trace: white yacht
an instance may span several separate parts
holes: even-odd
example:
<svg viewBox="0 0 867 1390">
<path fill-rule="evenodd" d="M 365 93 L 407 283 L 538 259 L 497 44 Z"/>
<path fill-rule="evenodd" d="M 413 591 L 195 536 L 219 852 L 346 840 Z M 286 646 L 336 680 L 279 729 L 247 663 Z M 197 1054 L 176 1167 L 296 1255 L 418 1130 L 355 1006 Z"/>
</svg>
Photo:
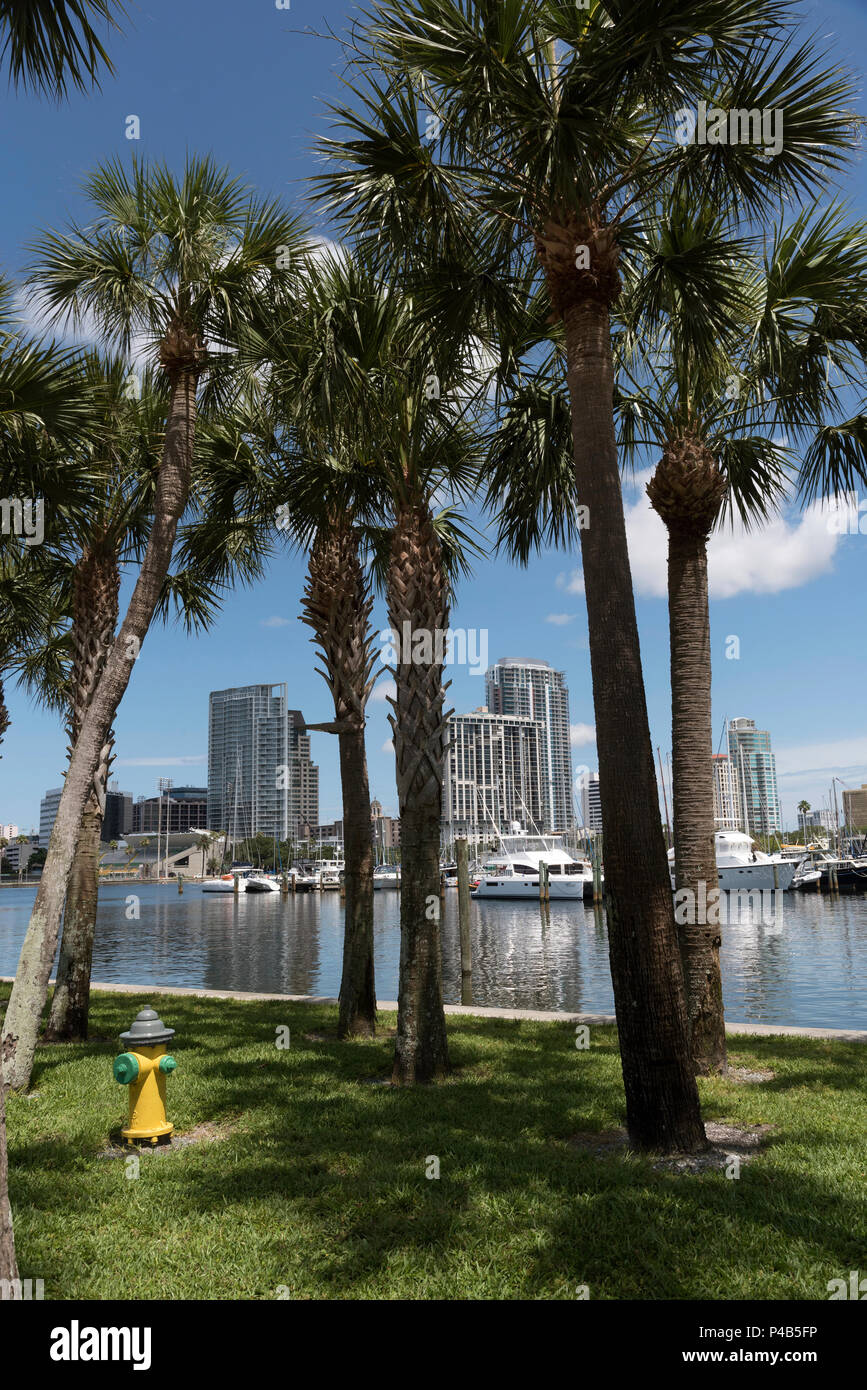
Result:
<svg viewBox="0 0 867 1390">
<path fill-rule="evenodd" d="M 501 837 L 499 850 L 487 859 L 483 859 L 480 874 L 471 896 L 478 899 L 539 900 L 540 882 L 540 863 L 548 865 L 550 901 L 582 901 L 593 896 L 593 871 L 589 861 L 576 859 L 564 848 L 561 836 L 535 836 L 522 832 Z"/>
<path fill-rule="evenodd" d="M 735 830 L 724 830 L 715 833 L 716 860 L 720 891 L 774 890 L 787 891 L 791 886 L 797 865 L 796 861 L 773 857 L 762 852 L 750 835 Z M 673 889 L 675 885 L 674 868 L 674 849 L 668 853 Z"/>
<path fill-rule="evenodd" d="M 247 874 L 246 879 L 242 881 L 246 892 L 262 894 L 279 894 L 280 886 L 278 882 L 263 873 L 255 873 Z"/>
<path fill-rule="evenodd" d="M 373 884 L 374 890 L 391 889 L 399 889 L 401 884 L 401 870 L 399 865 L 380 864 L 373 869 Z"/>
</svg>

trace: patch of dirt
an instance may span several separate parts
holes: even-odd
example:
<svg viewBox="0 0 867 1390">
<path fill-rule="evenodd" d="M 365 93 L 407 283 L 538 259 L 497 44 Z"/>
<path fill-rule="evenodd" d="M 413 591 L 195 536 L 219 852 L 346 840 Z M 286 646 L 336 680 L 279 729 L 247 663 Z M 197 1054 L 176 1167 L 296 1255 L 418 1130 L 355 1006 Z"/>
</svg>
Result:
<svg viewBox="0 0 867 1390">
<path fill-rule="evenodd" d="M 744 1084 L 761 1083 L 775 1080 L 775 1074 L 772 1070 L 758 1070 L 754 1071 L 747 1068 L 737 1067 L 729 1067 L 727 1073 L 722 1079 Z"/>
<path fill-rule="evenodd" d="M 227 1138 L 237 1126 L 233 1122 L 205 1122 L 181 1133 L 173 1132 L 168 1139 L 154 1145 L 149 1143 L 128 1144 L 120 1141 L 120 1135 L 104 1149 L 98 1152 L 96 1156 L 102 1159 L 111 1159 L 127 1157 L 133 1152 L 140 1155 L 165 1154 L 177 1151 L 192 1145 L 217 1141 Z"/>
<path fill-rule="evenodd" d="M 774 1127 L 769 1124 L 743 1128 L 707 1121 L 704 1127 L 710 1146 L 704 1153 L 695 1154 L 675 1153 L 659 1156 L 653 1163 L 654 1169 L 682 1173 L 695 1173 L 713 1170 L 724 1171 L 735 1157 L 743 1164 L 758 1156 L 765 1137 Z M 572 1146 L 597 1155 L 607 1156 L 629 1150 L 628 1133 L 623 1128 L 596 1133 L 580 1133 L 570 1136 L 569 1142 Z"/>
</svg>

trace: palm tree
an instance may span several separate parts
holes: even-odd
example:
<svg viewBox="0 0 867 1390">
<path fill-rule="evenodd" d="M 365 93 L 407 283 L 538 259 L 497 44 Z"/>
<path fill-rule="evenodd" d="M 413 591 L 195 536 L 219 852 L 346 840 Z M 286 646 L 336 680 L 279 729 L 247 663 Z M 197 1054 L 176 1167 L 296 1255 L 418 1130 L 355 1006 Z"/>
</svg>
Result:
<svg viewBox="0 0 867 1390">
<path fill-rule="evenodd" d="M 54 0 L 5 0 L 0 9 L 0 60 L 7 67 L 14 86 L 32 87 L 62 98 L 70 83 L 82 90 L 88 83 L 96 83 L 100 64 L 111 70 L 111 64 L 93 26 L 93 20 L 103 18 L 109 26 L 117 27 L 117 17 L 125 12 L 118 0 L 72 0 L 59 4 Z M 8 1195 L 3 1050 L 0 1045 L 0 1285 L 5 1291 L 18 1277 Z M 44 365 L 50 366 L 53 349 L 47 356 L 26 348 L 22 356 L 17 348 L 14 356 L 25 365 L 28 381 L 33 384 L 32 364 L 41 355 Z M 5 425 L 4 379 L 8 362 L 0 343 L 0 429 Z M 28 398 L 42 416 L 45 410 L 46 396 L 41 392 Z M 0 682 L 0 739 L 8 725 Z M 0 311 L 5 287 L 0 283 Z M 48 395 L 56 397 L 56 382 Z M 4 451 L 4 471 L 9 460 Z"/>
<path fill-rule="evenodd" d="M 40 237 L 33 281 L 49 311 L 78 320 L 90 314 L 107 339 L 127 355 L 134 335 L 145 340 L 165 379 L 170 399 L 153 502 L 153 521 L 129 607 L 95 689 L 73 749 L 49 849 L 7 1011 L 4 1038 L 10 1084 L 18 1088 L 28 1081 L 82 813 L 118 706 L 164 590 L 180 518 L 187 504 L 191 485 L 199 388 L 206 383 L 215 392 L 226 373 L 226 357 L 258 297 L 293 274 L 282 267 L 302 245 L 302 229 L 276 204 L 258 200 L 210 160 L 190 158 L 180 179 L 166 168 L 134 163 L 129 171 L 116 161 L 98 168 L 85 185 L 94 210 L 89 225 Z"/>
<path fill-rule="evenodd" d="M 34 0 L 5 0 L 0 6 L 0 59 L 7 66 L 12 86 L 37 90 L 59 99 L 66 96 L 70 86 L 82 91 L 97 84 L 100 68 L 113 72 L 112 65 L 99 37 L 97 22 L 103 21 L 107 29 L 119 29 L 118 20 L 127 13 L 118 0 Z"/>
<path fill-rule="evenodd" d="M 798 804 L 798 811 L 802 819 L 803 827 L 803 843 L 806 848 L 807 841 L 807 815 L 811 809 L 810 803 L 805 800 L 801 800 Z"/>
<path fill-rule="evenodd" d="M 549 0 L 381 0 L 360 35 L 362 76 L 353 87 L 354 104 L 337 110 L 348 139 L 324 143 L 336 167 L 322 178 L 330 207 L 357 236 L 412 257 L 414 242 L 434 223 L 454 265 L 427 304 L 431 325 L 509 313 L 511 284 L 536 274 L 564 340 L 577 488 L 591 523 L 581 530 L 604 825 L 610 952 L 630 1136 L 637 1147 L 694 1150 L 706 1143 L 689 1055 L 686 1010 L 650 739 L 620 487 L 613 407 L 614 377 L 610 322 L 624 266 L 640 241 L 643 210 L 674 173 L 699 201 L 709 192 L 734 211 L 756 213 L 834 170 L 852 144 L 853 119 L 843 108 L 852 86 L 835 71 L 824 72 L 807 48 L 793 49 L 792 8 L 783 0 L 755 0 L 734 6 L 713 0 L 672 0 L 662 9 L 596 3 L 586 9 Z M 778 158 L 761 162 L 747 144 L 678 146 L 673 139 L 681 108 L 718 95 L 737 108 L 785 109 L 785 139 Z M 426 110 L 444 135 L 439 155 L 421 142 L 419 116 Z M 374 63 L 384 77 L 367 76 Z"/>
<path fill-rule="evenodd" d="M 700 884 L 717 886 L 713 806 L 710 633 L 707 572 L 707 537 L 723 518 L 737 513 L 745 524 L 762 523 L 784 498 L 794 467 L 790 449 L 779 442 L 780 434 L 803 438 L 809 468 L 827 493 L 867 476 L 867 420 L 842 414 L 847 384 L 864 382 L 863 294 L 867 283 L 867 228 L 849 224 L 835 207 L 801 215 L 775 230 L 763 264 L 757 264 L 743 246 L 725 237 L 720 220 L 708 209 L 697 211 L 675 196 L 647 232 L 645 273 L 636 279 L 635 312 L 645 314 L 653 329 L 664 323 L 664 344 L 654 346 L 648 372 L 620 397 L 621 442 L 629 456 L 639 444 L 657 446 L 663 453 L 646 491 L 667 529 L 671 650 L 675 873 L 677 890 L 688 890 L 696 903 Z M 708 913 L 708 921 L 680 924 L 692 1053 L 698 1072 L 724 1071 L 726 1057 L 717 913 Z M 842 472 L 836 461 L 844 452 L 847 466 Z"/>
</svg>

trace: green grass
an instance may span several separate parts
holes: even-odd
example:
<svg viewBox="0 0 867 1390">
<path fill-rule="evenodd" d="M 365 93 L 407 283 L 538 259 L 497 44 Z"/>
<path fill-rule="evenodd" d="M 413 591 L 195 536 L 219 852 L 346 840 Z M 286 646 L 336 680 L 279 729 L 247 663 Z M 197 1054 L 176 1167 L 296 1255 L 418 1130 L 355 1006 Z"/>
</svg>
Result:
<svg viewBox="0 0 867 1390">
<path fill-rule="evenodd" d="M 774 1081 L 750 1086 L 715 1080 L 701 1083 L 705 1118 L 776 1126 L 764 1152 L 731 1181 L 718 1172 L 689 1175 L 655 1170 L 648 1158 L 622 1152 L 599 1158 L 570 1145 L 570 1135 L 624 1124 L 623 1099 L 614 1031 L 593 1027 L 589 1052 L 575 1050 L 573 1025 L 451 1017 L 448 1034 L 456 1075 L 437 1087 L 400 1091 L 369 1084 L 388 1075 L 392 1040 L 341 1043 L 304 1038 L 335 1027 L 332 1008 L 97 993 L 93 998 L 90 1044 L 39 1048 L 32 1084 L 38 1098 L 9 1097 L 12 1198 L 21 1276 L 45 1279 L 45 1297 L 96 1299 L 148 1294 L 164 1298 L 571 1298 L 586 1283 L 591 1299 L 827 1299 L 826 1283 L 864 1266 L 866 1095 L 864 1046 L 793 1038 L 733 1038 L 732 1063 L 776 1072 Z M 169 1080 L 169 1116 L 180 1133 L 208 1123 L 222 1136 L 170 1154 L 142 1158 L 138 1181 L 125 1177 L 125 1160 L 98 1157 L 126 1117 L 126 1093 L 111 1077 L 116 1036 L 148 1001 L 176 1031 L 177 1070 Z M 281 1051 L 274 1043 L 279 1024 L 291 1027 L 291 1048 Z M 440 1180 L 424 1176 L 429 1154 L 440 1158 Z"/>
</svg>

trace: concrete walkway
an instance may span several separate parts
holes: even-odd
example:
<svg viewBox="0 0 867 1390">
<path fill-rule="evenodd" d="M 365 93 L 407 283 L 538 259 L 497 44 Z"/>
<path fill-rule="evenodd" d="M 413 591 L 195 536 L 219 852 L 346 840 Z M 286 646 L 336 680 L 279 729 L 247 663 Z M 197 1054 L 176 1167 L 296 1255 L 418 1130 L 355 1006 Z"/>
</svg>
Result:
<svg viewBox="0 0 867 1390">
<path fill-rule="evenodd" d="M 307 1004 L 338 1005 L 337 998 L 320 996 L 299 996 L 282 994 L 143 985 L 115 984 L 93 982 L 93 991 L 120 993 L 222 999 L 242 1002 L 269 1001 Z M 615 1015 L 517 1009 L 483 1006 L 446 1005 L 445 1014 L 462 1016 L 595 1025 L 612 1025 L 616 1023 Z M 867 1030 L 847 1030 L 816 1027 L 812 1028 L 754 1023 L 726 1022 L 726 1032 L 731 1035 L 790 1036 L 867 1043 Z M 397 1002 L 379 1000 L 376 1007 L 383 1012 L 397 1012 Z M 11 984 L 13 977 L 0 977 L 0 981 Z"/>
</svg>

